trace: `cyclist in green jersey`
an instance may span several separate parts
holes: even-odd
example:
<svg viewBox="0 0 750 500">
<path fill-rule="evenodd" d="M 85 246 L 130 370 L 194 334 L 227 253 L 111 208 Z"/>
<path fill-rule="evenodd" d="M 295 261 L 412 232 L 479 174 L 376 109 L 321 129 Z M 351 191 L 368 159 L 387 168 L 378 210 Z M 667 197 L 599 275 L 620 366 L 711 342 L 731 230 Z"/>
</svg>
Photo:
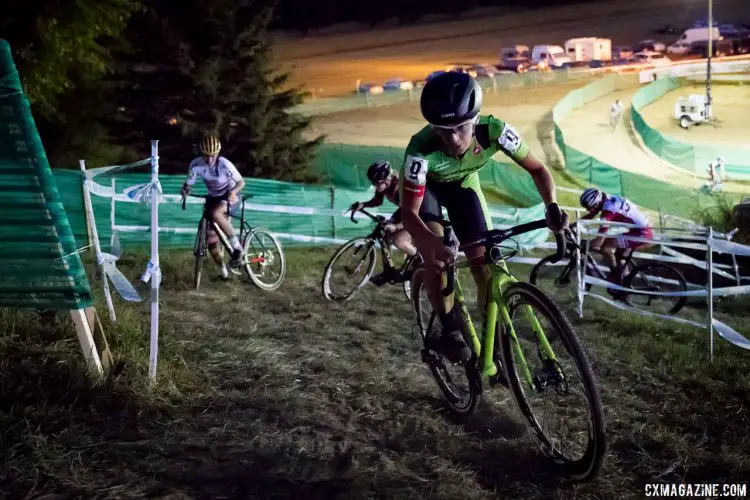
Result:
<svg viewBox="0 0 750 500">
<path fill-rule="evenodd" d="M 445 266 L 456 258 L 456 250 L 443 244 L 442 212 L 441 207 L 445 207 L 458 240 L 463 244 L 478 240 L 492 225 L 485 200 L 479 182 L 478 171 L 498 152 L 502 151 L 530 174 L 546 206 L 546 218 L 550 230 L 560 231 L 567 227 L 567 215 L 557 206 L 554 180 L 542 162 L 536 158 L 516 130 L 510 125 L 492 116 L 479 116 L 483 91 L 468 73 L 446 72 L 429 80 L 423 89 L 420 104 L 422 114 L 429 124 L 413 136 L 406 150 L 400 177 L 400 203 L 403 223 L 425 261 L 426 270 L 425 283 L 432 307 L 439 313 L 443 329 L 439 338 L 428 339 L 433 349 L 444 354 L 452 363 L 469 360 L 471 352 L 461 333 L 460 313 L 453 307 L 453 296 L 442 297 L 441 290 L 446 285 Z M 477 296 L 484 311 L 490 273 L 484 262 L 484 248 L 466 250 L 477 289 Z"/>
</svg>

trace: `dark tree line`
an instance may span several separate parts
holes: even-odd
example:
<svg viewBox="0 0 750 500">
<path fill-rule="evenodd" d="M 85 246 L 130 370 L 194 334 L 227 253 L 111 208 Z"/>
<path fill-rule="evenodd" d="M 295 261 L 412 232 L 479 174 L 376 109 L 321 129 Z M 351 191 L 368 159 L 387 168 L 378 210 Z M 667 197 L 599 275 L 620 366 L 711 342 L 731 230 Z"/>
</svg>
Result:
<svg viewBox="0 0 750 500">
<path fill-rule="evenodd" d="M 273 17 L 276 0 L 184 0 L 180 2 L 165 0 L 77 0 L 8 0 L 12 4 L 0 22 L 0 36 L 10 43 L 46 149 L 53 167 L 76 167 L 78 158 L 86 158 L 91 166 L 142 159 L 149 151 L 149 139 L 160 139 L 160 166 L 164 173 L 184 173 L 195 152 L 194 144 L 206 130 L 218 132 L 226 154 L 246 176 L 305 181 L 315 179 L 309 168 L 319 141 L 305 141 L 301 135 L 309 122 L 288 110 L 302 99 L 300 91 L 283 89 L 287 78 L 273 69 L 268 26 Z"/>
</svg>

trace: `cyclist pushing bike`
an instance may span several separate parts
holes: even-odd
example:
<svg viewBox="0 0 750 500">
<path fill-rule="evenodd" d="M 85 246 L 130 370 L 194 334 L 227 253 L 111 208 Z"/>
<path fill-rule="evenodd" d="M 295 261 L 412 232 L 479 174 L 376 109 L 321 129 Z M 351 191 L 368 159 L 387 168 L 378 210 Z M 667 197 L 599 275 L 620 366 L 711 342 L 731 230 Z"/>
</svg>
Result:
<svg viewBox="0 0 750 500">
<path fill-rule="evenodd" d="M 229 215 L 234 215 L 241 207 L 238 195 L 245 186 L 245 182 L 233 163 L 226 158 L 218 155 L 221 149 L 221 143 L 216 135 L 209 133 L 204 135 L 199 145 L 202 156 L 196 158 L 190 163 L 188 176 L 181 190 L 182 197 L 190 194 L 191 188 L 200 177 L 204 181 L 209 195 L 206 199 L 204 209 L 230 239 L 233 250 L 229 266 L 236 267 L 240 265 L 242 256 L 242 247 L 229 219 Z M 208 228 L 208 244 L 210 253 L 215 263 L 219 266 L 222 278 L 228 278 L 228 271 L 223 259 L 223 253 L 222 248 L 219 244 L 219 237 L 209 223 Z"/>
<path fill-rule="evenodd" d="M 370 165 L 366 175 L 375 188 L 375 194 L 371 200 L 364 202 L 356 202 L 349 208 L 354 212 L 365 208 L 381 206 L 385 199 L 398 206 L 399 202 L 399 177 L 392 169 L 389 161 L 381 160 Z M 401 210 L 399 207 L 392 215 L 385 227 L 386 243 L 394 245 L 409 257 L 416 255 L 417 251 L 412 242 L 412 238 L 404 228 L 401 218 Z M 369 281 L 376 285 L 380 286 L 393 279 L 398 275 L 398 270 L 387 265 L 383 272 L 371 277 Z"/>
<path fill-rule="evenodd" d="M 479 182 L 478 172 L 500 150 L 511 158 L 531 175 L 546 206 L 546 220 L 550 229 L 561 232 L 567 225 L 567 215 L 562 212 L 556 202 L 554 180 L 542 162 L 535 157 L 517 131 L 509 124 L 490 115 L 480 115 L 482 91 L 475 79 L 465 73 L 445 72 L 429 80 L 423 88 L 420 103 L 421 111 L 428 124 L 412 137 L 406 150 L 400 178 L 402 220 L 425 262 L 425 284 L 432 308 L 439 313 L 443 329 L 439 338 L 427 339 L 432 349 L 442 353 L 453 363 L 469 360 L 472 352 L 463 337 L 461 315 L 453 303 L 453 294 L 444 298 L 441 293 L 445 279 L 445 265 L 452 263 L 456 256 L 455 249 L 444 245 L 441 206 L 446 208 L 457 238 L 463 244 L 477 241 L 492 225 L 485 200 Z M 480 310 L 485 311 L 490 274 L 484 259 L 484 248 L 476 247 L 465 251 L 477 287 Z"/>
<path fill-rule="evenodd" d="M 593 219 L 597 214 L 601 214 L 601 219 L 605 221 L 629 223 L 638 227 L 628 228 L 627 232 L 614 238 L 606 238 L 602 236 L 598 236 L 591 241 L 589 248 L 601 253 L 610 270 L 608 281 L 618 285 L 622 284 L 622 277 L 625 259 L 636 249 L 651 246 L 651 243 L 628 240 L 627 237 L 634 237 L 653 240 L 653 232 L 648 217 L 639 210 L 637 206 L 628 199 L 614 195 L 609 195 L 596 188 L 587 188 L 581 195 L 579 203 L 589 211 L 581 219 Z M 606 233 L 610 227 L 602 226 L 599 230 L 600 235 Z"/>
</svg>

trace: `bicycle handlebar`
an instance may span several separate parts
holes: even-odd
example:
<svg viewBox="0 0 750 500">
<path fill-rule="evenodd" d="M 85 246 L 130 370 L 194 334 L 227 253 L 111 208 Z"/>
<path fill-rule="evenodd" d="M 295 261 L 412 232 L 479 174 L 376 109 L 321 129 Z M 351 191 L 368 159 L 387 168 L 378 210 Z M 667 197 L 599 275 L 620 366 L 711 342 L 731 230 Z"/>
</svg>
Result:
<svg viewBox="0 0 750 500">
<path fill-rule="evenodd" d="M 378 222 L 382 222 L 386 219 L 385 218 L 381 216 L 375 216 L 368 212 L 363 208 L 362 208 L 358 210 L 358 211 L 363 213 L 367 216 L 374 221 Z M 357 211 L 352 210 L 351 213 L 350 220 L 355 223 L 359 223 L 354 218 L 354 217 Z M 351 210 L 351 207 L 350 207 L 347 211 Z"/>
<path fill-rule="evenodd" d="M 487 254 L 494 247 L 506 240 L 515 236 L 539 229 L 548 228 L 546 219 L 540 219 L 531 222 L 512 227 L 508 229 L 495 229 L 488 231 L 478 240 L 465 244 L 459 246 L 458 250 L 461 251 L 482 246 L 486 248 Z M 556 244 L 556 252 L 550 261 L 555 264 L 565 256 L 566 250 L 564 235 L 563 231 L 554 233 Z M 453 293 L 455 282 L 455 263 L 448 265 L 448 277 L 447 286 L 442 292 L 445 297 Z M 444 230 L 444 236 L 443 241 L 446 246 L 450 245 L 453 232 L 451 225 L 447 222 L 443 222 Z"/>
</svg>

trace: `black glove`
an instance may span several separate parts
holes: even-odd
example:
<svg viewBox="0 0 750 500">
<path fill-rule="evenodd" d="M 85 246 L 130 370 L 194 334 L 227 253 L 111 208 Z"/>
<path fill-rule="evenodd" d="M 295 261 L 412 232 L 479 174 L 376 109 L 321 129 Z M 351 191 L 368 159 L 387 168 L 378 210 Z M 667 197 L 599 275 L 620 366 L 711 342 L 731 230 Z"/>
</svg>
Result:
<svg viewBox="0 0 750 500">
<path fill-rule="evenodd" d="M 545 213 L 547 224 L 550 229 L 554 232 L 559 232 L 568 227 L 568 215 L 560 209 L 557 203 L 552 203 L 547 206 Z"/>
</svg>

